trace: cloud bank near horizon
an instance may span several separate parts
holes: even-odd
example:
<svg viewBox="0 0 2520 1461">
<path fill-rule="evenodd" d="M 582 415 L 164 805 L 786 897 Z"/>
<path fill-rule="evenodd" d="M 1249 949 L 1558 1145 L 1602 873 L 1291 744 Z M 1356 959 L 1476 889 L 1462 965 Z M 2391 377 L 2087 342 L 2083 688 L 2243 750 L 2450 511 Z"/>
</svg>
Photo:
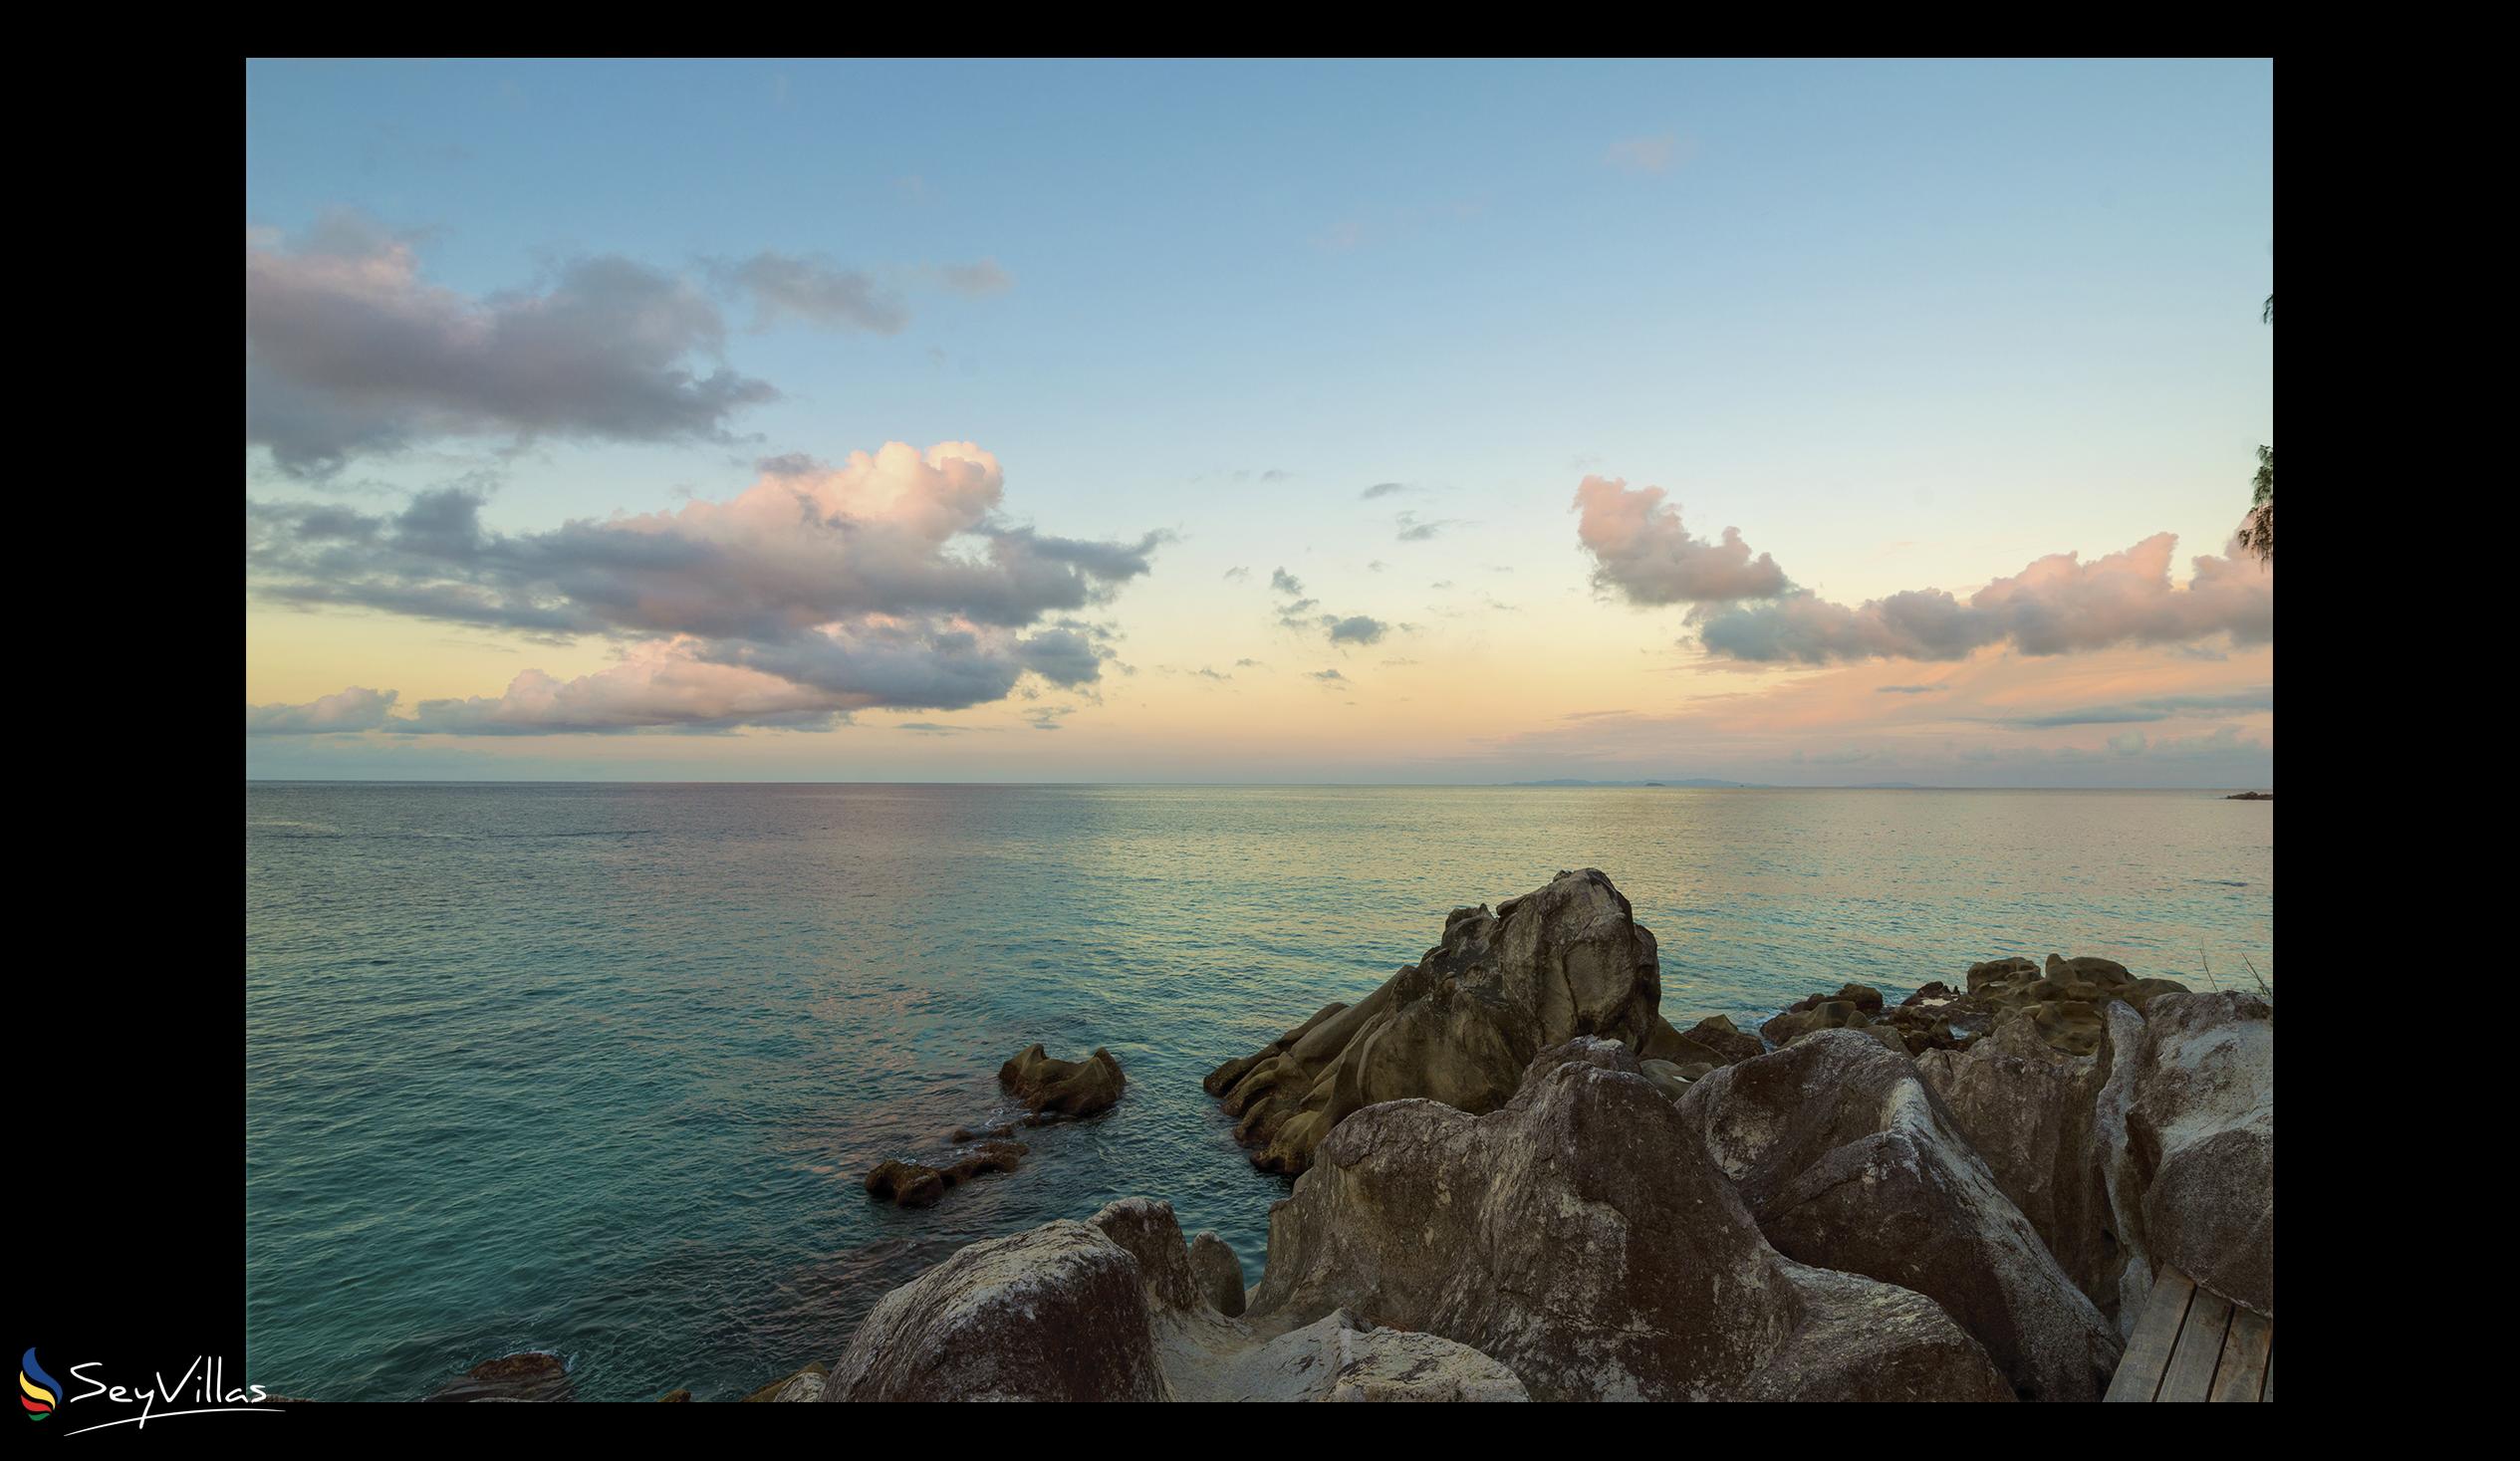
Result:
<svg viewBox="0 0 2520 1461">
<path fill-rule="evenodd" d="M 283 606 L 356 608 L 518 632 L 558 642 L 599 635 L 627 645 L 618 666 L 568 681 L 528 669 L 500 697 L 423 701 L 414 715 L 338 728 L 484 734 L 824 725 L 861 708 L 958 709 L 1007 698 L 1027 675 L 1060 688 L 1090 692 L 1111 653 L 1111 630 L 1076 615 L 1107 606 L 1124 585 L 1147 573 L 1163 533 L 1127 543 L 1054 537 L 1003 516 L 1004 476 L 995 456 L 969 442 L 943 443 L 921 452 L 896 441 L 832 467 L 798 457 L 772 459 L 749 489 L 726 502 L 694 501 L 675 511 L 574 521 L 541 533 L 505 534 L 482 522 L 484 493 L 452 487 L 414 494 L 397 512 L 371 513 L 328 503 L 247 501 L 248 592 Z M 248 732 L 345 721 L 352 703 L 249 707 Z"/>
<path fill-rule="evenodd" d="M 1641 607 L 1687 605 L 1686 622 L 1709 655 L 1747 662 L 1819 665 L 1874 659 L 1952 661 L 1996 645 L 2031 657 L 2086 652 L 2124 645 L 2182 645 L 2221 635 L 2242 646 L 2271 642 L 2273 631 L 2273 570 L 2235 556 L 2205 555 L 2190 559 L 2191 578 L 2183 587 L 2170 578 L 2177 537 L 2165 532 L 2086 563 L 2076 552 L 2049 555 L 1963 599 L 1940 589 L 1906 591 L 1849 608 L 1795 586 L 1768 553 L 1753 556 L 1737 529 L 1726 527 L 1718 542 L 1692 536 L 1660 487 L 1629 489 L 1623 479 L 1587 476 L 1577 488 L 1578 541 L 1595 562 L 1595 586 Z"/>
</svg>

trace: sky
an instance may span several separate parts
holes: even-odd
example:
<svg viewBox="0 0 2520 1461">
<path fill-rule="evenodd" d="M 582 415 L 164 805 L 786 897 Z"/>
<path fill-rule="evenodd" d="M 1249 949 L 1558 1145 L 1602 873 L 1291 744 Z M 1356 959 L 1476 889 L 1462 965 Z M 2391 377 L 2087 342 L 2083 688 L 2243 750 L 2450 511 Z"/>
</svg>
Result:
<svg viewBox="0 0 2520 1461">
<path fill-rule="evenodd" d="M 247 778 L 1403 783 L 1718 778 L 1772 785 L 2271 787 L 2273 570 L 2231 548 L 2272 415 L 2272 63 L 250 63 L 246 69 Z"/>
</svg>

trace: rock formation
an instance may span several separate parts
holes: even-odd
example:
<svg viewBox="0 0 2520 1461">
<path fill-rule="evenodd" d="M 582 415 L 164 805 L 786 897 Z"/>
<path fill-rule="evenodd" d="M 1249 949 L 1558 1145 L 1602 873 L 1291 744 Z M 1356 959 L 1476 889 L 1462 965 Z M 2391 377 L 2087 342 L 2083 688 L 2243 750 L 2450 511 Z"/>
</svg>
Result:
<svg viewBox="0 0 2520 1461">
<path fill-rule="evenodd" d="M 1870 986 L 1847 984 L 1835 994 L 1815 994 L 1789 1007 L 1761 1027 L 1766 1040 L 1781 1047 L 1819 1029 L 1849 1028 L 1873 1032 L 1872 1039 L 1909 1054 L 1966 1049 L 2014 1014 L 2027 1014 L 2035 1023 L 2041 1039 L 2055 1049 L 2077 1055 L 2092 1055 L 2101 1038 L 2101 1007 L 2115 999 L 2142 1008 L 2157 994 L 2186 992 L 2186 986 L 2172 980 L 2135 977 L 2123 965 L 2093 956 L 2067 959 L 2051 954 L 2044 967 L 2025 958 L 2011 957 L 1974 964 L 1967 970 L 1965 988 L 1956 990 L 1937 981 L 1923 986 L 1896 1007 L 1885 1009 L 1882 995 Z"/>
<path fill-rule="evenodd" d="M 966 1246 L 910 1283 L 891 1291 L 869 1313 L 833 1368 L 820 1398 L 826 1400 L 1157 1400 L 1171 1397 L 1154 1354 L 1146 1297 L 1135 1260 L 1091 1224 L 1061 1219 L 1022 1233 Z"/>
<path fill-rule="evenodd" d="M 1658 970 L 1653 935 L 1635 921 L 1630 903 L 1600 870 L 1563 871 L 1545 887 L 1497 906 L 1455 909 L 1447 918 L 1441 943 L 1354 1006 L 1326 1008 L 1256 1055 L 1223 1064 L 1203 1083 L 1239 1120 L 1235 1133 L 1262 1169 L 1295 1174 L 1305 1170 L 1322 1139 L 1349 1114 L 1377 1102 L 1425 1097 L 1471 1113 L 1493 1110 L 1512 1096 L 1530 1060 L 1540 1051 L 1578 1036 L 1601 1036 L 1642 1051 L 1659 1031 L 1676 1036 L 1658 1017 Z"/>
<path fill-rule="evenodd" d="M 2107 1073 L 2107 1042 L 2097 1055 L 2076 1056 L 2044 1041 L 2035 1020 L 2005 1021 L 1963 1049 L 1930 1049 L 1917 1058 L 1918 1075 L 1942 1101 L 1959 1131 L 1985 1163 L 1997 1185 L 2025 1217 L 2075 1286 L 2114 1322 L 2119 1316 L 2125 1259 L 2108 1206 L 2101 1151 L 2094 1139 L 2096 1099 Z"/>
<path fill-rule="evenodd" d="M 1098 1048 L 1084 1062 L 1067 1062 L 1047 1057 L 1044 1046 L 1036 1043 L 1002 1066 L 998 1078 L 1036 1118 L 1051 1115 L 1086 1116 L 1111 1107 L 1122 1097 L 1126 1083 L 1119 1063 L 1107 1050 Z"/>
<path fill-rule="evenodd" d="M 1259 1285 L 1211 1232 L 1185 1244 L 1169 1205 L 1140 1198 L 966 1248 L 877 1304 L 826 1378 L 809 1367 L 754 1398 L 888 1399 L 2093 1399 L 2103 1393 L 2154 1270 L 2173 1264 L 2212 1291 L 2272 1316 L 2272 1006 L 2250 995 L 2196 995 L 2102 959 L 1994 960 L 1970 968 L 1964 990 L 1931 983 L 1894 1008 L 1869 985 L 1812 995 L 1764 1026 L 1777 1050 L 1717 1017 L 1680 1031 L 1659 1016 L 1655 943 L 1606 877 L 1588 868 L 1499 907 L 1456 909 L 1439 945 L 1355 1006 L 1336 1004 L 1206 1078 L 1264 1168 L 1303 1174 L 1273 1212 Z M 1037 1046 L 1007 1066 L 1007 1084 L 1054 1112 L 1065 1092 L 1102 1082 L 1098 1063 L 1049 1062 Z"/>
<path fill-rule="evenodd" d="M 1061 1221 L 966 1248 L 883 1299 L 862 1324 L 822 1390 L 823 1400 L 1520 1400 L 1528 1397 L 1511 1371 L 1487 1356 L 1434 1336 L 1373 1330 L 1344 1313 L 1301 1327 L 1259 1327 L 1218 1314 L 1200 1291 L 1189 1252 L 1168 1204 L 1134 1197 L 1111 1204 L 1085 1222 Z"/>
<path fill-rule="evenodd" d="M 1713 1164 L 1731 1179 L 1760 1231 L 1778 1252 L 1805 1264 L 1884 1281 L 1929 1297 L 1982 1345 L 2025 1399 L 2097 1400 L 2105 1390 L 2122 1347 L 2112 1326 L 2062 1269 L 1920 1079 L 1913 1061 L 1859 1030 L 1824 1030 L 1771 1055 L 1717 1071 L 1688 1089 L 1676 1105 Z"/>
<path fill-rule="evenodd" d="M 2140 1021 L 2123 1004 L 2109 1007 L 2111 1064 L 2098 1096 L 2094 1126 L 2114 1228 L 2127 1251 L 2126 1290 L 2131 1296 L 2145 1293 L 2157 1268 L 2174 1266 L 2204 1288 L 2272 1318 L 2273 1009 L 2251 993 L 2169 994 L 2150 1001 Z"/>
<path fill-rule="evenodd" d="M 864 1184 L 870 1195 L 907 1207 L 926 1207 L 938 1202 L 949 1189 L 986 1172 L 1014 1171 L 1030 1147 L 1018 1142 L 993 1140 L 984 1142 L 942 1168 L 896 1160 L 883 1161 L 869 1173 Z"/>
<path fill-rule="evenodd" d="M 2011 1398 L 2011 1388 L 1980 1346 L 1928 1298 L 1865 1278 L 1820 1272 L 1784 1258 L 1768 1244 L 1676 1105 L 1641 1075 L 1636 1056 L 1611 1041 L 1582 1038 L 1539 1055 L 1511 1102 L 1483 1116 L 1421 1098 L 1363 1108 L 1331 1132 L 1293 1197 L 1273 1209 L 1268 1267 L 1250 1302 L 1253 1320 L 1301 1325 L 1344 1310 L 1374 1324 L 1444 1337 L 1503 1361 L 1536 1398 Z"/>
</svg>

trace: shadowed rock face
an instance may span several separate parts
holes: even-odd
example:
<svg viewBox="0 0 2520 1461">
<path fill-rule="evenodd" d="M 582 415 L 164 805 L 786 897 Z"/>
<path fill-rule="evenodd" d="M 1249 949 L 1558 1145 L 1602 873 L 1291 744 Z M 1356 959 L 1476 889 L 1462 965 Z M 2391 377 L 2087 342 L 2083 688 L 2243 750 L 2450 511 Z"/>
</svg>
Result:
<svg viewBox="0 0 2520 1461">
<path fill-rule="evenodd" d="M 1061 1114 L 1071 1116 L 1089 1115 L 1116 1105 L 1127 1086 L 1119 1062 L 1106 1050 L 1097 1048 L 1085 1062 L 1069 1062 L 1048 1058 L 1043 1046 L 1036 1043 L 1002 1066 L 998 1078 L 1034 1115 Z"/>
<path fill-rule="evenodd" d="M 1441 943 L 1355 1006 L 1330 1006 L 1256 1055 L 1220 1065 L 1203 1084 L 1239 1121 L 1236 1134 L 1262 1169 L 1295 1174 L 1305 1170 L 1321 1140 L 1351 1113 L 1378 1102 L 1424 1097 L 1473 1113 L 1492 1110 L 1511 1098 L 1530 1060 L 1543 1049 L 1578 1036 L 1601 1036 L 1642 1051 L 1657 1033 L 1673 1034 L 1658 1016 L 1658 967 L 1653 936 L 1635 921 L 1630 903 L 1600 870 L 1563 871 L 1547 886 L 1497 906 L 1455 909 L 1447 919 Z"/>
<path fill-rule="evenodd" d="M 1297 1325 L 1345 1310 L 1372 1324 L 1441 1336 L 1504 1361 L 1536 1398 L 1717 1399 L 1722 1398 L 2010 1399 L 2013 1391 L 1977 1344 L 1928 1298 L 1857 1276 L 1821 1273 L 1784 1258 L 1768 1244 L 1673 1102 L 1641 1075 L 1637 1057 L 1610 1041 L 1579 1039 L 1540 1055 L 1511 1103 L 1480 1117 L 1429 1099 L 1396 1100 L 1360 1110 L 1330 1133 L 1292 1197 L 1273 1210 L 1267 1272 L 1250 1299 L 1253 1320 Z"/>
<path fill-rule="evenodd" d="M 1997 1185 L 2026 1218 L 2069 1279 L 2114 1323 L 2120 1316 L 2120 1275 L 2126 1263 L 2108 1208 L 2101 1153 L 2094 1141 L 2096 1098 L 2110 1067 L 2108 1043 L 2094 1056 L 2076 1056 L 2047 1044 L 2034 1021 L 2011 1019 L 1963 1050 L 1931 1049 L 1916 1059 L 1919 1076 L 1941 1100 L 1959 1131 L 1986 1164 Z"/>
<path fill-rule="evenodd" d="M 1212 1232 L 1201 1232 L 1191 1241 L 1188 1252 L 1193 1278 L 1200 1294 L 1217 1312 L 1227 1317 L 1238 1317 L 1245 1312 L 1246 1293 L 1240 1261 L 1231 1248 Z"/>
<path fill-rule="evenodd" d="M 888 1293 L 863 1321 L 818 1397 L 824 1401 L 1074 1400 L 1154 1400 L 1170 1398 L 1151 1341 L 1146 1296 L 1134 1258 L 1092 1225 L 1062 1219 L 1022 1233 L 967 1246 L 911 1282 Z"/>
<path fill-rule="evenodd" d="M 2095 1141 L 2104 1154 L 2104 1177 L 2116 1230 L 2127 1250 L 2126 1293 L 2140 1301 L 2159 1266 L 2175 1267 L 2212 1292 L 2272 1318 L 2273 1007 L 2245 992 L 2167 994 L 2150 1002 L 2140 1022 L 2124 1006 L 2110 1006 L 2111 1065 L 2097 1101 Z"/>
<path fill-rule="evenodd" d="M 2024 1398 L 2090 1400 L 2103 1394 L 2122 1348 L 2113 1327 L 2067 1276 L 1919 1078 L 1913 1062 L 1858 1031 L 1829 1029 L 1798 1039 L 1790 1048 L 1718 1071 L 1690 1087 L 1675 1107 L 1701 1136 L 1708 1156 L 1734 1183 L 1760 1230 L 1779 1252 L 1804 1263 L 1891 1283 L 1930 1297 L 1982 1345 Z"/>
</svg>

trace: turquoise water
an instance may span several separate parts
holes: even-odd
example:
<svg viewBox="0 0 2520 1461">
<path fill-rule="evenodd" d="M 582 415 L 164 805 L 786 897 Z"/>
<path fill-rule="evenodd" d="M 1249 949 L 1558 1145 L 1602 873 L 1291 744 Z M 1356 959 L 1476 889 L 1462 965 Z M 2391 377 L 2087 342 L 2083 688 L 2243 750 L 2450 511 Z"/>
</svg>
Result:
<svg viewBox="0 0 2520 1461">
<path fill-rule="evenodd" d="M 1603 867 L 1660 940 L 1665 1013 L 1682 1025 L 1716 1012 L 1746 1024 L 1809 992 L 1857 979 L 1893 996 L 2000 954 L 2096 954 L 2194 984 L 2272 974 L 2272 803 L 2225 803 L 2210 793 L 788 786 L 252 785 L 247 786 L 247 1379 L 278 1392 L 338 1400 L 414 1398 L 475 1361 L 526 1347 L 569 1354 L 584 1398 L 633 1400 L 686 1384 L 702 1399 L 731 1398 L 839 1348 L 876 1297 L 956 1247 L 1138 1193 L 1170 1199 L 1187 1231 L 1218 1230 L 1257 1279 L 1277 1178 L 1253 1172 L 1198 1079 L 1334 999 L 1354 1000 L 1436 941 L 1449 908 L 1529 890 L 1563 867 Z M 945 1132 L 995 1109 L 997 1065 L 1034 1040 L 1071 1059 L 1102 1044 L 1125 1065 L 1130 1094 L 1107 1117 L 1026 1134 L 1032 1157 L 919 1213 L 873 1204 L 858 1183 L 878 1160 L 938 1153 Z"/>
</svg>

